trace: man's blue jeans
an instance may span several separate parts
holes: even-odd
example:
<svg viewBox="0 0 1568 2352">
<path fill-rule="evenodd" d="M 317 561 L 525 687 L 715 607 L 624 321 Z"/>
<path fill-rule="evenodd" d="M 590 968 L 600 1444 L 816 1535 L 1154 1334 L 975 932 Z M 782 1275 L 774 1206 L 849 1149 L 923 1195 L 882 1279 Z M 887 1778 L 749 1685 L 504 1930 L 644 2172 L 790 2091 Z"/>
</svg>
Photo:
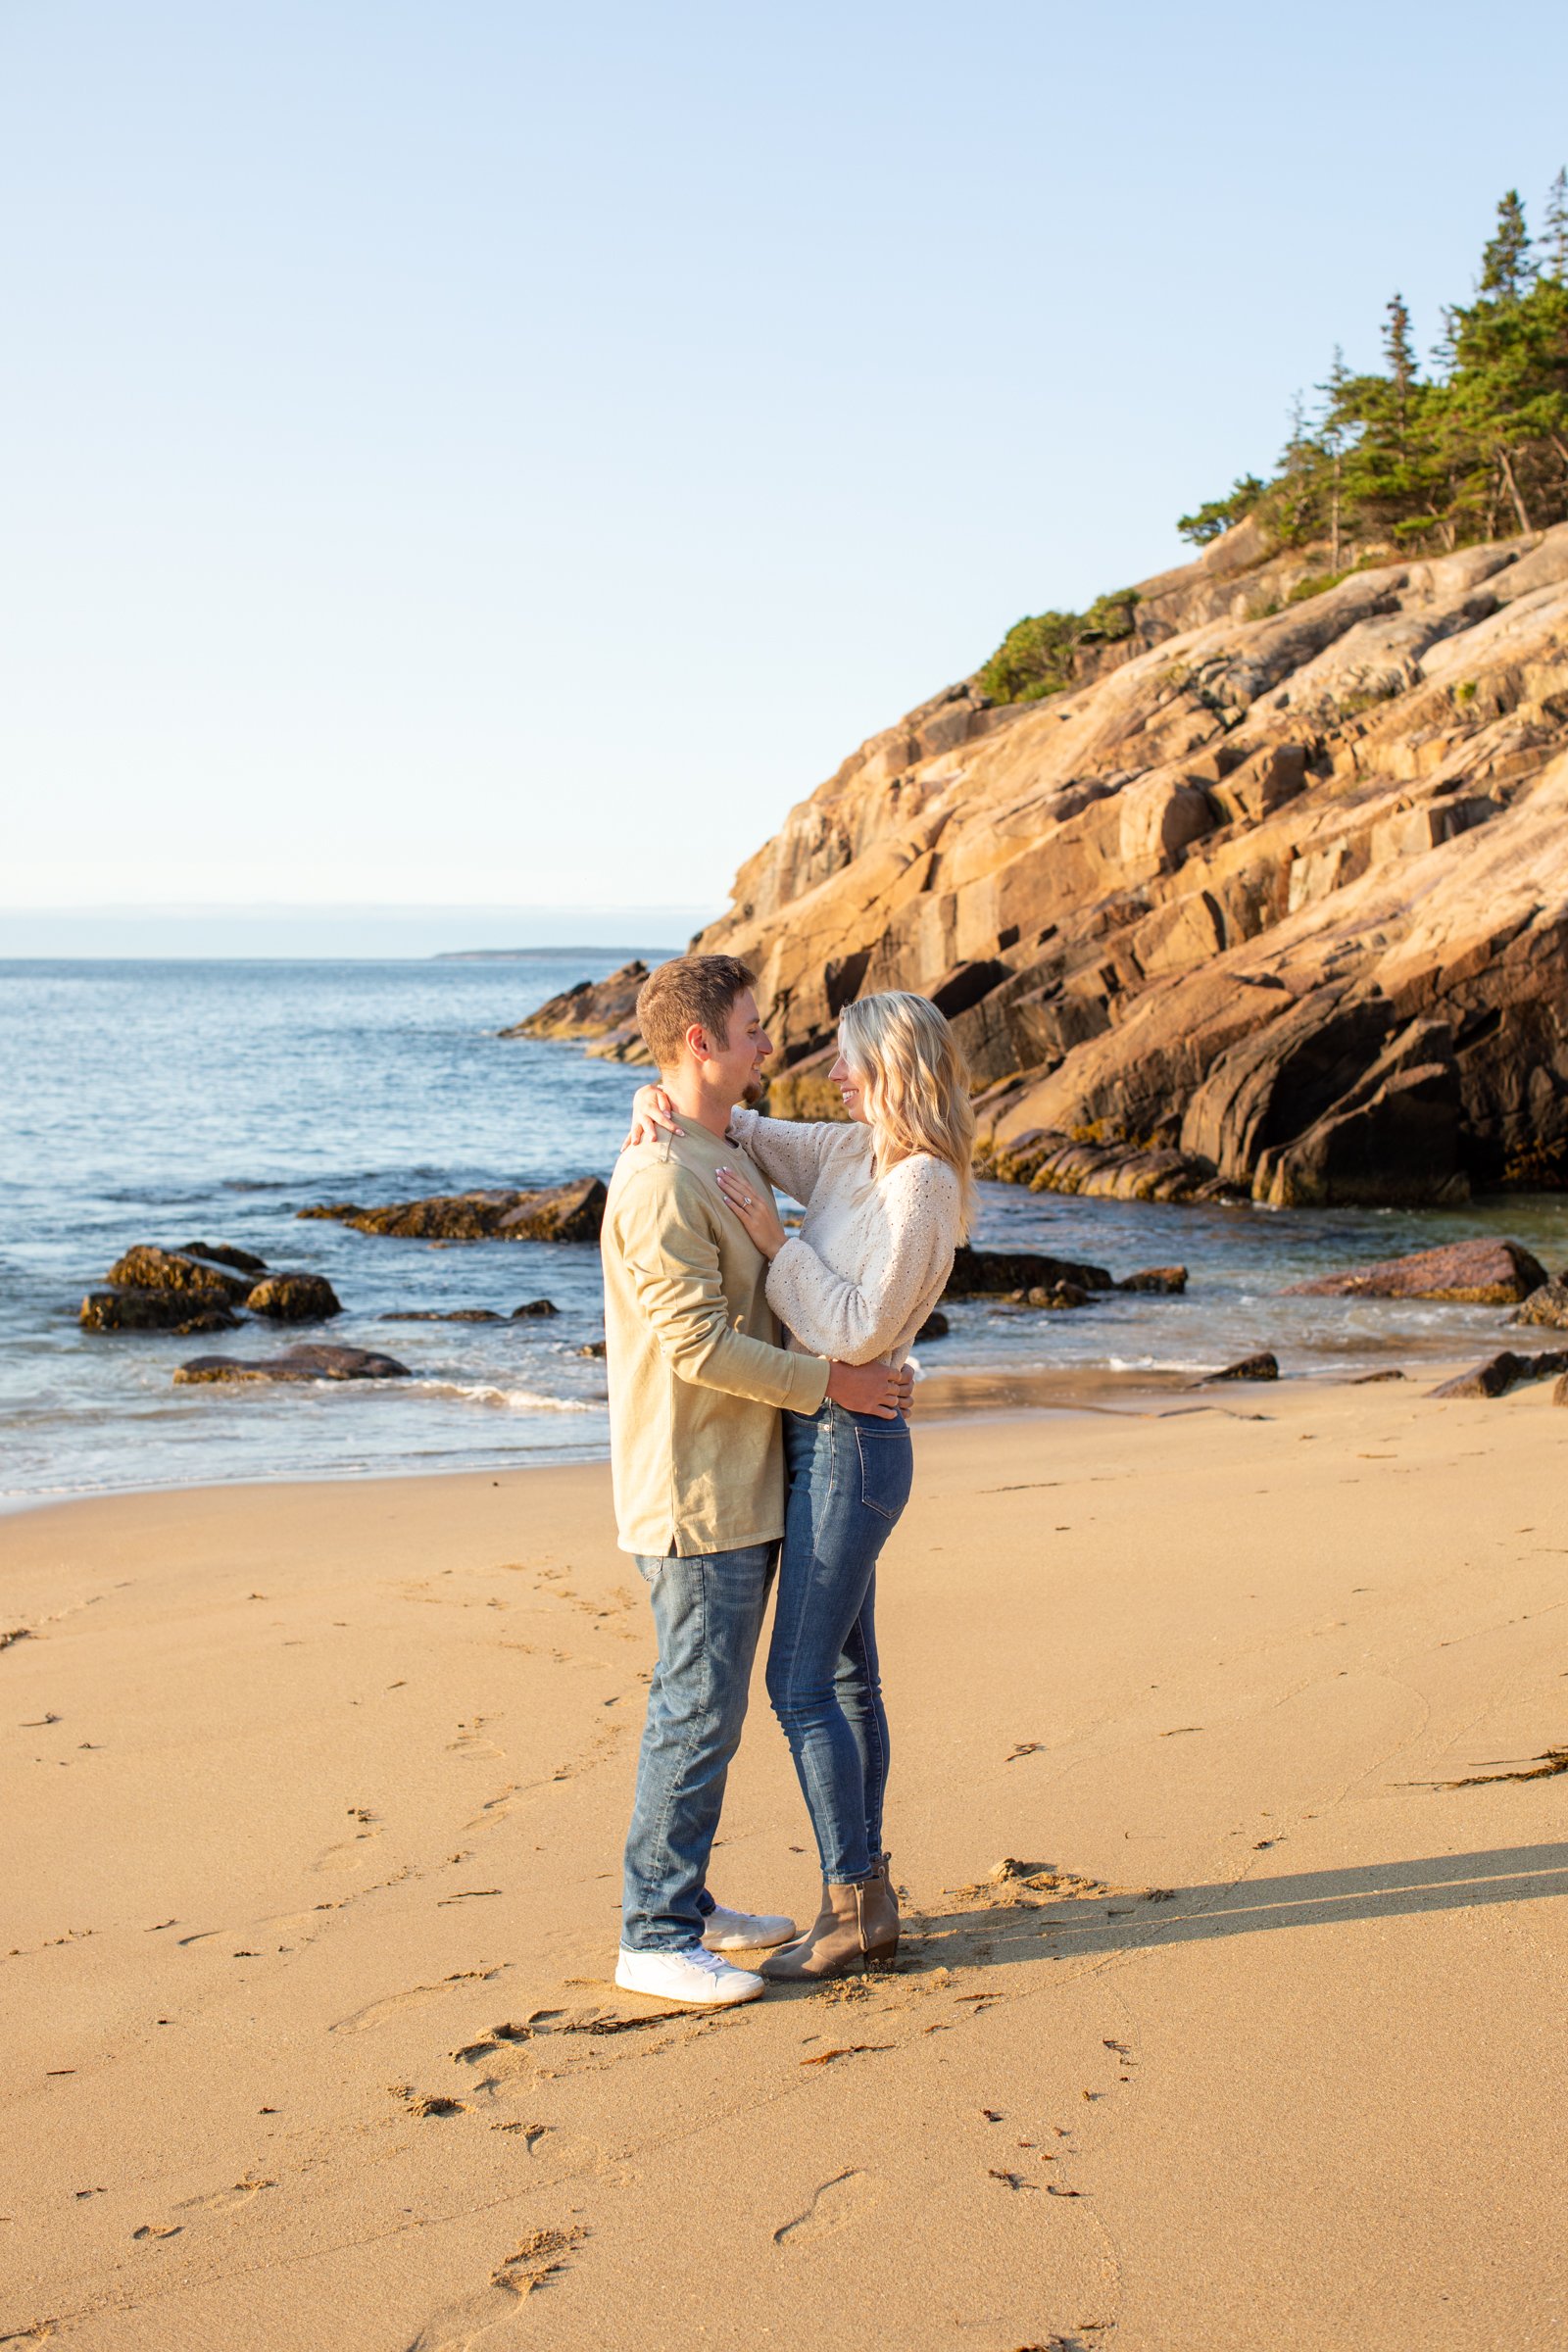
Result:
<svg viewBox="0 0 1568 2352">
<path fill-rule="evenodd" d="M 622 1942 L 628 1949 L 647 1952 L 689 1949 L 701 1941 L 706 1913 L 714 1908 L 705 1884 L 730 1762 L 738 1746 L 747 1708 L 751 1673 L 778 1550 L 774 1543 L 699 1557 L 638 1558 L 637 1566 L 650 1588 L 660 1654 L 650 1692 L 624 1864 Z"/>
<path fill-rule="evenodd" d="M 823 1878 L 833 1885 L 867 1880 L 881 1860 L 883 1800 L 889 1762 L 888 1724 L 882 1696 L 874 1622 L 876 1558 L 908 1499 L 912 1479 L 912 1447 L 907 1421 L 854 1414 L 829 1401 L 813 1415 L 783 1414 L 789 1488 L 777 1604 L 767 1666 L 767 1692 L 789 1741 L 817 1842 Z"/>
</svg>

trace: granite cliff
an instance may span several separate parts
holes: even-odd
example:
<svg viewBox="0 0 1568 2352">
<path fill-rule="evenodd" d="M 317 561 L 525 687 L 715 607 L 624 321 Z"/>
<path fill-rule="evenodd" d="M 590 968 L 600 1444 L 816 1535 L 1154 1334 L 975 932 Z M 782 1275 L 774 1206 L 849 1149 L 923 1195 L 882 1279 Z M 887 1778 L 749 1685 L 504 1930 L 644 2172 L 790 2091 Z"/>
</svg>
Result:
<svg viewBox="0 0 1568 2352">
<path fill-rule="evenodd" d="M 1454 1201 L 1474 1189 L 1568 1183 L 1568 524 L 1423 561 L 1363 555 L 1355 569 L 1325 582 L 1322 548 L 1272 556 L 1256 521 L 1242 521 L 1191 564 L 1140 584 L 1118 640 L 1080 645 L 1071 688 L 1034 702 L 994 706 L 972 680 L 951 687 L 861 746 L 740 871 L 731 909 L 693 944 L 750 959 L 780 1054 L 776 1107 L 830 1116 L 837 1099 L 821 1084 L 839 1009 L 858 994 L 898 987 L 930 993 L 956 1021 L 980 1089 L 984 1164 L 1038 1186 L 1174 1199 L 1240 1191 L 1277 1203 Z M 603 1050 L 637 1057 L 629 1033 L 607 1018 Z"/>
</svg>

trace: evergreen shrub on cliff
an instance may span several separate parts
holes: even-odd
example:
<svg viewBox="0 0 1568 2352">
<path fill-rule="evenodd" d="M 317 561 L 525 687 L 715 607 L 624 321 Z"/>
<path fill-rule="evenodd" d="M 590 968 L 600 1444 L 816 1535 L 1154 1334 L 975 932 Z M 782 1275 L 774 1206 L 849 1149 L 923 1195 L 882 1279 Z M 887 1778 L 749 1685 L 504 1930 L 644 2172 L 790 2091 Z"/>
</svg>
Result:
<svg viewBox="0 0 1568 2352">
<path fill-rule="evenodd" d="M 1568 172 L 1559 172 L 1547 201 L 1539 256 L 1516 190 L 1501 199 L 1472 302 L 1447 308 L 1433 371 L 1424 377 L 1412 341 L 1409 312 L 1397 293 L 1387 306 L 1382 371 L 1350 371 L 1338 349 L 1310 418 L 1298 400 L 1279 466 L 1268 482 L 1244 476 L 1227 499 L 1211 501 L 1178 522 L 1182 534 L 1200 547 L 1248 514 L 1255 514 L 1277 548 L 1328 541 L 1331 572 L 1338 571 L 1341 545 L 1379 539 L 1412 553 L 1446 552 L 1516 529 L 1529 533 L 1568 518 Z"/>
<path fill-rule="evenodd" d="M 1328 568 L 1298 584 L 1288 601 L 1299 601 L 1337 583 L 1368 544 L 1413 554 L 1445 552 L 1517 529 L 1529 533 L 1568 518 L 1568 172 L 1564 170 L 1549 191 L 1539 252 L 1516 190 L 1499 201 L 1495 232 L 1486 246 L 1473 302 L 1448 308 L 1432 373 L 1424 376 L 1413 345 L 1409 311 L 1396 293 L 1387 307 L 1383 372 L 1355 373 L 1337 349 L 1314 415 L 1297 398 L 1285 448 L 1272 477 L 1241 475 L 1226 496 L 1205 502 L 1177 523 L 1182 536 L 1201 548 L 1250 515 L 1257 517 L 1273 550 L 1325 545 Z M 1135 591 L 1102 596 L 1083 614 L 1054 611 L 1020 619 L 975 676 L 979 690 L 996 702 L 1033 701 L 1070 688 L 1082 674 L 1082 651 L 1135 634 Z"/>
</svg>

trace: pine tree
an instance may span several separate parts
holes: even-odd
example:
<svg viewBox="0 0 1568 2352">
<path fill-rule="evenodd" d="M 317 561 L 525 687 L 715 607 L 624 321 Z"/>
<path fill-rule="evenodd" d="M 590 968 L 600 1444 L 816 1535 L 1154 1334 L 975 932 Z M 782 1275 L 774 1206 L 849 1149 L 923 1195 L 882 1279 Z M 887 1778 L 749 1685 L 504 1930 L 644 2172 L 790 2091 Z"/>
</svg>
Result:
<svg viewBox="0 0 1568 2352">
<path fill-rule="evenodd" d="M 1544 217 L 1545 233 L 1542 242 L 1547 258 L 1542 273 L 1561 284 L 1568 284 L 1568 169 L 1560 169 L 1548 192 Z"/>
<path fill-rule="evenodd" d="M 1298 396 L 1284 448 L 1269 481 L 1239 483 L 1231 501 L 1215 501 L 1183 519 L 1182 529 L 1201 545 L 1245 510 L 1276 548 L 1317 546 L 1335 573 L 1360 551 L 1381 547 L 1447 550 L 1492 539 L 1503 530 L 1533 533 L 1568 520 L 1568 169 L 1549 190 L 1541 244 L 1535 250 L 1517 190 L 1500 200 L 1471 300 L 1443 309 L 1443 339 L 1424 372 L 1417 359 L 1408 308 L 1398 293 L 1386 305 L 1381 369 L 1354 374 L 1339 349 L 1309 416 Z"/>
<path fill-rule="evenodd" d="M 1497 205 L 1497 224 L 1495 233 L 1484 249 L 1479 294 L 1500 303 L 1515 304 L 1527 293 L 1536 272 L 1536 265 L 1529 259 L 1531 244 L 1523 204 L 1517 190 L 1509 190 Z"/>
<path fill-rule="evenodd" d="M 1317 388 L 1324 400 L 1317 430 L 1317 441 L 1328 462 L 1329 493 L 1330 569 L 1337 573 L 1341 566 L 1341 531 L 1345 453 L 1356 434 L 1357 423 L 1354 381 L 1345 362 L 1344 348 L 1336 343 L 1328 376 Z"/>
<path fill-rule="evenodd" d="M 1401 459 L 1407 456 L 1411 396 L 1419 368 L 1411 338 L 1410 315 L 1400 293 L 1396 293 L 1387 306 L 1387 324 L 1384 331 L 1384 353 L 1394 396 L 1394 416 L 1396 447 Z"/>
</svg>

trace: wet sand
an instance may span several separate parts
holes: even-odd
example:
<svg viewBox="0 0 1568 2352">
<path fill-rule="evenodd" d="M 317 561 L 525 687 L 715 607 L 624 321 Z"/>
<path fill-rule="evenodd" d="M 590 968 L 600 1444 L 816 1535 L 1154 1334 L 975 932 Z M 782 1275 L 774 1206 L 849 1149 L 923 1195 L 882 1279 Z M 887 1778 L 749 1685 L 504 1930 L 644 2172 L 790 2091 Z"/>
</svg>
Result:
<svg viewBox="0 0 1568 2352">
<path fill-rule="evenodd" d="M 889 1831 L 911 1929 L 893 1972 L 711 2017 L 663 2012 L 613 1991 L 619 1855 L 652 1644 L 640 1580 L 612 1546 L 604 1468 L 151 1494 L 44 1508 L 0 1522 L 0 1716 L 5 2126 L 0 2183 L 0 2340 L 103 2351 L 662 2352 L 849 2341 L 905 2352 L 1560 2346 L 1568 2332 L 1563 2024 L 1568 1969 L 1568 1781 L 1536 1763 L 1567 1742 L 1568 1417 L 1539 1386 L 1494 1403 L 1437 1403 L 1417 1385 L 1235 1389 L 1121 1412 L 1042 1413 L 919 1425 L 916 1497 L 886 1557 L 880 1620 L 896 1749 Z M 793 1772 L 759 1687 L 712 1879 L 722 1900 L 810 1915 L 817 1886 Z"/>
</svg>

